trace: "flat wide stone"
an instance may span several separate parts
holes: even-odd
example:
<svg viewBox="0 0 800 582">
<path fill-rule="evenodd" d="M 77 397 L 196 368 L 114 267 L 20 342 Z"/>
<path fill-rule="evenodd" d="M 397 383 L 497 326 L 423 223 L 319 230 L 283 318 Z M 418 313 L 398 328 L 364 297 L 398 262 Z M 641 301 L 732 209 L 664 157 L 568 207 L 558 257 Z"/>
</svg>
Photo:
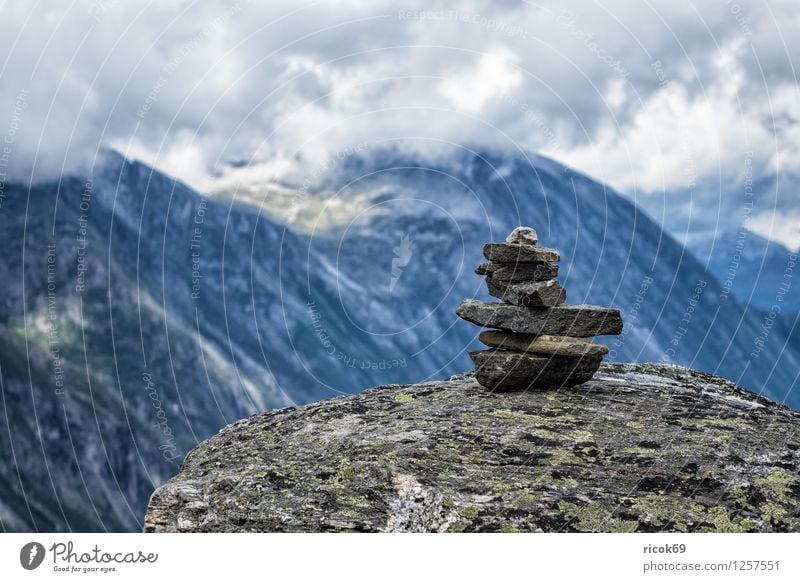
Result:
<svg viewBox="0 0 800 582">
<path fill-rule="evenodd" d="M 487 285 L 489 294 L 513 305 L 532 307 L 551 307 L 563 304 L 566 300 L 566 290 L 555 280 L 536 282 L 512 283 L 497 283 L 491 278 L 487 278 Z"/>
<path fill-rule="evenodd" d="M 558 276 L 559 270 L 558 264 L 544 262 L 530 263 L 506 263 L 490 262 L 488 263 L 483 263 L 476 268 L 475 273 L 479 275 L 484 275 L 499 283 L 515 283 L 531 281 L 544 281 L 554 279 Z"/>
<path fill-rule="evenodd" d="M 538 388 L 558 388 L 572 386 L 589 381 L 600 366 L 601 358 L 554 356 L 538 356 L 517 352 L 501 350 L 482 350 L 469 353 L 475 365 L 475 375 L 480 384 L 490 389 L 503 390 Z"/>
<path fill-rule="evenodd" d="M 490 347 L 546 355 L 558 355 L 578 357 L 586 356 L 602 358 L 609 351 L 606 346 L 592 342 L 584 338 L 570 337 L 562 337 L 547 335 L 518 334 L 498 331 L 485 331 L 479 334 L 479 340 L 484 344 Z"/>
<path fill-rule="evenodd" d="M 532 308 L 469 299 L 462 302 L 455 313 L 461 318 L 481 326 L 519 333 L 542 335 L 555 335 L 577 337 L 590 337 L 600 335 L 617 335 L 622 332 L 623 324 L 619 310 L 589 305 L 562 305 L 550 308 Z"/>
<path fill-rule="evenodd" d="M 483 248 L 484 256 L 490 261 L 515 263 L 526 262 L 535 262 L 560 261 L 560 254 L 557 250 L 543 247 L 514 244 L 500 243 L 486 243 Z"/>
</svg>

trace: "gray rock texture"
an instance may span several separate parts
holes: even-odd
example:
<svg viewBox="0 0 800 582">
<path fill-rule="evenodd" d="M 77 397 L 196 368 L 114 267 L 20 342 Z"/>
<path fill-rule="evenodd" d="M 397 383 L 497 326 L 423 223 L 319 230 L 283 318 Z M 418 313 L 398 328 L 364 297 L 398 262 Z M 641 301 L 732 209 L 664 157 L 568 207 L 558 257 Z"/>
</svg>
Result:
<svg viewBox="0 0 800 582">
<path fill-rule="evenodd" d="M 514 229 L 506 238 L 506 242 L 510 244 L 518 244 L 534 246 L 538 244 L 538 235 L 534 228 L 528 227 L 522 227 L 522 226 Z"/>
<path fill-rule="evenodd" d="M 517 244 L 495 243 L 486 243 L 483 248 L 484 257 L 488 260 L 498 262 L 520 263 L 521 262 L 535 262 L 560 261 L 560 254 L 557 250 L 550 248 Z"/>
<path fill-rule="evenodd" d="M 489 294 L 509 304 L 530 307 L 552 307 L 565 303 L 567 295 L 566 290 L 555 280 L 548 281 L 515 283 L 497 283 L 488 277 L 486 281 Z"/>
<path fill-rule="evenodd" d="M 482 263 L 475 269 L 475 273 L 479 275 L 484 275 L 496 282 L 516 283 L 530 281 L 543 281 L 553 279 L 557 277 L 559 272 L 559 266 L 555 263 L 539 262 L 537 263 Z"/>
<path fill-rule="evenodd" d="M 583 338 L 565 337 L 543 335 L 539 336 L 528 334 L 517 334 L 494 331 L 484 331 L 479 334 L 479 341 L 490 347 L 528 352 L 538 354 L 573 356 L 589 356 L 601 358 L 608 353 L 609 349 L 604 345 L 595 343 Z"/>
<path fill-rule="evenodd" d="M 588 305 L 563 305 L 547 309 L 530 308 L 469 299 L 462 302 L 456 311 L 459 317 L 483 327 L 495 328 L 518 333 L 556 335 L 579 337 L 591 337 L 599 335 L 614 335 L 622 333 L 623 324 L 619 310 L 615 309 Z"/>
<path fill-rule="evenodd" d="M 145 531 L 358 531 L 691 532 L 800 531 L 800 415 L 722 379 L 675 366 L 604 364 L 593 380 L 576 388 L 489 394 L 470 374 L 422 384 L 382 386 L 356 395 L 260 414 L 230 425 L 189 453 L 177 475 L 154 492 L 145 521 Z"/>
<path fill-rule="evenodd" d="M 551 389 L 574 386 L 590 380 L 601 364 L 601 357 L 578 357 L 530 354 L 499 349 L 470 351 L 469 354 L 475 365 L 475 378 L 481 385 L 492 390 Z"/>
</svg>

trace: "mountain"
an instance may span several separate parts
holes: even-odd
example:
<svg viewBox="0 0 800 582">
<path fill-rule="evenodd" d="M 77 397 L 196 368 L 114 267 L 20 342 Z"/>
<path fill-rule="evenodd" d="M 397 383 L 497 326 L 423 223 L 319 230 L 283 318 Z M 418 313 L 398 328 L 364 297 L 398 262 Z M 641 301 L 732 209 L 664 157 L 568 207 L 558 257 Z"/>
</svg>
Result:
<svg viewBox="0 0 800 582">
<path fill-rule="evenodd" d="M 766 311 L 780 310 L 782 318 L 792 319 L 800 309 L 800 286 L 793 282 L 797 259 L 797 245 L 800 240 L 799 217 L 795 202 L 800 186 L 800 176 L 784 172 L 778 174 L 768 173 L 754 180 L 752 169 L 746 165 L 742 179 L 728 180 L 709 178 L 702 180 L 691 189 L 673 190 L 641 196 L 636 201 L 695 255 L 740 302 L 754 305 Z"/>
<path fill-rule="evenodd" d="M 622 310 L 626 331 L 607 342 L 616 361 L 672 361 L 723 375 L 752 390 L 797 407 L 798 334 L 792 323 L 722 296 L 724 289 L 691 254 L 642 212 L 608 187 L 544 158 L 522 154 L 456 151 L 430 158 L 383 148 L 346 156 L 323 171 L 305 169 L 311 179 L 254 182 L 205 196 L 141 163 L 105 151 L 90 175 L 30 186 L 7 184 L 0 220 L 5 252 L 0 268 L 4 291 L 0 301 L 0 330 L 4 426 L 0 427 L 1 487 L 8 492 L 0 506 L 0 520 L 5 530 L 140 530 L 149 493 L 176 471 L 187 450 L 234 420 L 271 408 L 299 405 L 376 385 L 441 379 L 472 368 L 466 351 L 475 347 L 478 330 L 455 317 L 457 303 L 468 297 L 488 299 L 481 278 L 473 275 L 483 241 L 498 240 L 519 223 L 536 226 L 543 243 L 562 250 L 561 282 L 569 289 L 568 301 L 612 305 Z"/>
<path fill-rule="evenodd" d="M 500 239 L 519 223 L 535 225 L 543 244 L 560 249 L 563 259 L 560 279 L 571 303 L 587 302 L 620 307 L 627 327 L 621 337 L 607 341 L 618 361 L 656 361 L 685 364 L 712 373 L 718 373 L 778 401 L 797 406 L 800 399 L 794 392 L 798 342 L 794 319 L 774 316 L 729 294 L 708 269 L 644 213 L 607 186 L 542 157 L 481 152 L 451 153 L 432 162 L 391 150 L 377 150 L 365 156 L 348 156 L 315 182 L 303 181 L 303 196 L 297 195 L 300 184 L 237 185 L 235 197 L 259 203 L 259 208 L 277 218 L 289 219 L 292 227 L 307 234 L 309 248 L 334 262 L 342 290 L 339 301 L 356 328 L 336 337 L 342 340 L 392 335 L 398 343 L 412 338 L 405 328 L 413 326 L 413 336 L 423 337 L 424 354 L 409 350 L 417 362 L 440 349 L 439 343 L 456 340 L 462 346 L 472 335 L 452 319 L 451 309 L 466 297 L 488 298 L 479 277 L 472 276 L 472 268 L 482 260 L 480 250 L 484 241 Z M 393 260 L 404 240 L 408 240 L 413 254 L 391 293 L 388 288 Z M 418 362 L 412 368 L 427 369 Z"/>
<path fill-rule="evenodd" d="M 762 237 L 741 227 L 738 231 L 724 231 L 708 241 L 697 242 L 692 248 L 695 255 L 702 261 L 707 261 L 708 268 L 729 292 L 745 304 L 751 304 L 766 311 L 775 311 L 781 316 L 791 316 L 800 310 L 800 289 L 794 280 L 794 273 L 798 266 L 798 255 L 779 243 Z"/>
<path fill-rule="evenodd" d="M 0 325 L 0 413 L 4 419 L 0 441 L 0 484 L 3 494 L 0 504 L 0 519 L 3 531 L 59 531 L 68 526 L 74 530 L 115 531 L 131 529 L 140 517 L 140 500 L 149 494 L 154 484 L 153 476 L 168 477 L 158 446 L 160 436 L 142 415 L 126 411 L 127 400 L 102 376 L 78 364 L 55 359 L 46 347 L 33 338 L 26 344 L 24 335 Z M 55 376 L 67 378 L 64 389 L 56 386 Z"/>
<path fill-rule="evenodd" d="M 723 380 L 672 365 L 603 365 L 592 381 L 573 388 L 489 393 L 469 374 L 424 384 L 382 386 L 361 394 L 257 415 L 227 427 L 191 452 L 178 475 L 154 492 L 146 519 L 146 532 L 260 532 L 381 531 L 404 532 L 693 532 L 800 531 L 799 415 Z"/>
</svg>

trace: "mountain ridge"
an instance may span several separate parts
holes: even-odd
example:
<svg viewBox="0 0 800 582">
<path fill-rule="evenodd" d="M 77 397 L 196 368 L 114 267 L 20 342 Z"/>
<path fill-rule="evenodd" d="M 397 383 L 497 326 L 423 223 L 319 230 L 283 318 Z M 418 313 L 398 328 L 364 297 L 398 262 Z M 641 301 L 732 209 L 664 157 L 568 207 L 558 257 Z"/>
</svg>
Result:
<svg viewBox="0 0 800 582">
<path fill-rule="evenodd" d="M 70 466 L 50 466 L 52 479 L 20 480 L 12 473 L 0 474 L 3 487 L 16 502 L 2 514 L 2 528 L 40 530 L 140 530 L 149 492 L 176 471 L 175 460 L 219 428 L 261 410 L 304 403 L 381 384 L 440 379 L 472 368 L 466 352 L 477 346 L 477 331 L 458 321 L 453 311 L 464 298 L 491 299 L 473 270 L 481 261 L 480 246 L 521 224 L 535 224 L 544 243 L 563 250 L 561 281 L 570 288 L 568 302 L 609 304 L 622 310 L 627 329 L 621 337 L 606 341 L 615 360 L 659 360 L 672 349 L 669 360 L 724 374 L 750 388 L 796 405 L 797 350 L 800 334 L 784 320 L 773 323 L 760 357 L 747 360 L 766 315 L 718 297 L 723 288 L 662 229 L 611 189 L 549 161 L 541 168 L 490 154 L 455 153 L 443 166 L 391 152 L 375 152 L 337 167 L 306 193 L 310 210 L 319 214 L 340 213 L 325 229 L 310 232 L 268 219 L 264 208 L 201 194 L 143 164 L 108 154 L 91 175 L 31 186 L 7 185 L 0 226 L 8 250 L 0 267 L 6 293 L 0 299 L 0 324 L 21 338 L 47 345 L 53 322 L 59 356 L 70 365 L 71 395 L 101 391 L 109 404 L 91 449 L 76 449 Z M 6 420 L 29 417 L 31 402 L 54 402 L 52 352 L 44 351 L 29 372 L 8 357 L 2 362 Z M 30 475 L 47 475 L 47 449 L 34 437 L 9 441 L 8 430 L 0 430 L 0 448 L 6 468 L 14 468 L 14 458 L 28 457 Z M 94 416 L 84 397 L 68 413 L 67 422 L 52 420 L 54 439 L 68 439 L 69 423 Z M 25 507 L 24 497 L 44 500 L 63 499 L 72 509 L 37 517 Z M 116 473 L 126 475 L 117 502 L 94 511 L 90 497 L 117 490 Z M 411 256 L 396 276 L 392 264 L 404 235 L 411 244 Z M 99 475 L 82 498 L 71 495 L 82 488 L 81 471 Z M 120 518 L 111 506 L 129 506 L 133 510 Z M 107 441 L 114 456 L 96 455 Z M 339 193 L 336 204 L 326 202 L 329 193 Z M 175 445 L 166 457 L 162 446 Z"/>
</svg>

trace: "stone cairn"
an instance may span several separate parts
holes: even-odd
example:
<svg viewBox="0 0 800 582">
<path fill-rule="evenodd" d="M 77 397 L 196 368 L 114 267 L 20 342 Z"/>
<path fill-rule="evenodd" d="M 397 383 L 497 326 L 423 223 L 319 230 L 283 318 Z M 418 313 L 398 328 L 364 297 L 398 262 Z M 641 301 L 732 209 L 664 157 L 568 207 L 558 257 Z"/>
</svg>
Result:
<svg viewBox="0 0 800 582">
<path fill-rule="evenodd" d="M 476 369 L 477 382 L 490 389 L 503 390 L 534 388 L 556 388 L 577 385 L 588 381 L 598 369 L 608 348 L 584 338 L 600 335 L 616 335 L 621 333 L 623 324 L 619 310 L 589 305 L 565 305 L 566 291 L 556 280 L 560 255 L 557 250 L 538 246 L 538 238 L 534 228 L 518 227 L 507 238 L 505 243 L 487 243 L 482 251 L 488 261 L 477 268 L 476 273 L 486 277 L 489 294 L 500 299 L 502 303 L 466 299 L 457 310 L 458 317 L 491 330 L 481 332 L 478 339 L 491 349 L 469 352 Z"/>
</svg>

